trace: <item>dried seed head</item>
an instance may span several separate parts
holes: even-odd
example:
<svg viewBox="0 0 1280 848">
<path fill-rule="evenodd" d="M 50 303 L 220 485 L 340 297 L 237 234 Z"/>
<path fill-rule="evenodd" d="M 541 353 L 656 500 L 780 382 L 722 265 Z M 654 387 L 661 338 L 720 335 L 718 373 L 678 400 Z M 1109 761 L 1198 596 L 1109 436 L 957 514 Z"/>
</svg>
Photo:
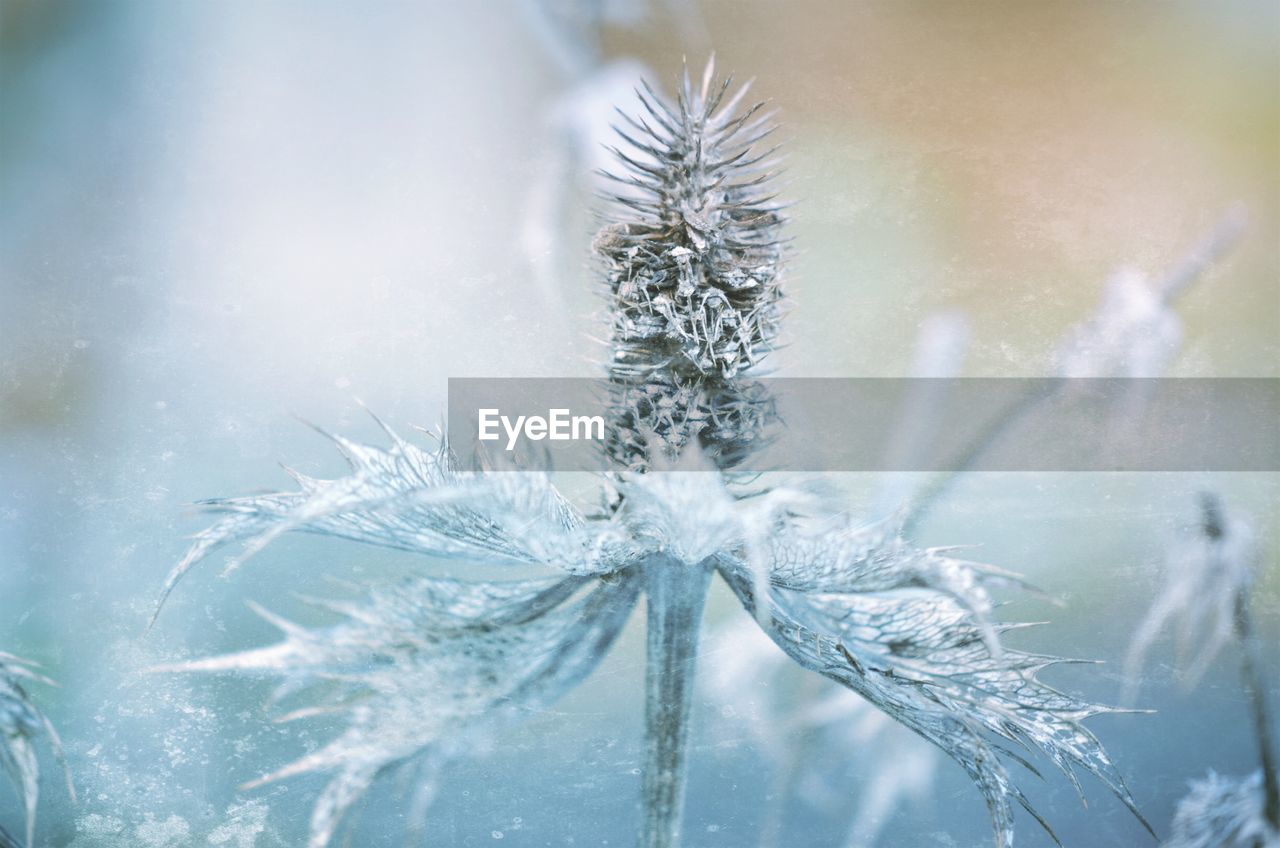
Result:
<svg viewBox="0 0 1280 848">
<path fill-rule="evenodd" d="M 740 379 L 743 371 L 761 360 L 776 344 L 781 314 L 780 274 L 784 248 L 780 233 L 784 218 L 770 188 L 773 149 L 757 149 L 773 128 L 761 104 L 741 111 L 738 107 L 749 86 L 728 97 L 732 79 L 714 82 L 714 65 L 709 62 L 699 87 L 691 86 L 686 69 L 675 104 L 667 103 L 646 86 L 638 94 L 645 113 L 634 117 L 622 114 L 626 126 L 615 128 L 629 149 L 612 151 L 625 171 L 607 175 L 619 188 L 610 198 L 615 216 L 598 234 L 593 249 L 604 260 L 614 344 L 609 370 L 616 427 L 606 450 L 619 468 L 645 471 L 654 461 L 675 459 L 689 446 L 698 446 L 723 470 L 737 465 L 764 441 L 766 425 L 775 418 L 773 401 L 761 385 Z"/>
<path fill-rule="evenodd" d="M 610 296 L 614 370 L 639 376 L 657 370 L 729 378 L 763 358 L 776 344 L 780 315 L 781 227 L 785 220 L 770 188 L 774 149 L 758 149 L 773 127 L 761 104 L 739 112 L 738 105 L 749 86 L 726 98 L 732 78 L 713 84 L 714 66 L 709 62 L 699 88 L 690 85 L 687 69 L 675 104 L 668 104 L 647 87 L 639 95 L 646 114 L 633 117 L 622 114 L 626 127 L 614 127 L 628 148 L 611 150 L 623 167 L 621 174 L 606 174 L 619 188 L 609 199 L 615 210 L 612 221 L 599 232 L 593 248 L 604 260 Z"/>
</svg>

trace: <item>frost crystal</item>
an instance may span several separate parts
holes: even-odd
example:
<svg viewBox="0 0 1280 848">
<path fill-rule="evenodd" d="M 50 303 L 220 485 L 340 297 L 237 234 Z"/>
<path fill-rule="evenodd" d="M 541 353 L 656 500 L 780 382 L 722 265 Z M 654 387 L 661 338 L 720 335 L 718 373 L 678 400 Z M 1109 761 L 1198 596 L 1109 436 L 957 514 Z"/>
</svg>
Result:
<svg viewBox="0 0 1280 848">
<path fill-rule="evenodd" d="M 34 832 L 39 791 L 39 764 L 35 742 L 37 737 L 45 735 L 52 750 L 61 762 L 64 758 L 61 742 L 51 723 L 35 706 L 23 685 L 23 681 L 54 685 L 53 681 L 33 671 L 36 664 L 0 651 L 0 763 L 13 785 L 25 814 L 25 843 L 19 843 L 0 826 L 0 846 L 15 845 L 34 846 Z M 74 791 L 68 771 L 67 776 L 68 790 L 74 799 Z"/>
<path fill-rule="evenodd" d="M 313 771 L 330 775 L 310 820 L 311 848 L 329 844 L 345 810 L 384 772 L 402 764 L 418 772 L 408 819 L 420 830 L 441 763 L 506 722 L 550 703 L 588 674 L 620 631 L 642 592 L 647 600 L 642 846 L 668 848 L 679 842 L 690 711 L 702 611 L 710 579 L 718 572 L 772 640 L 799 665 L 838 683 L 941 749 L 969 773 L 988 802 L 998 846 L 1012 846 L 1014 803 L 1040 819 L 1007 774 L 1004 762 L 1042 753 L 1075 783 L 1077 769 L 1093 774 L 1135 809 L 1118 771 L 1081 721 L 1110 709 L 1063 694 L 1037 681 L 1037 672 L 1063 659 L 1002 648 L 989 587 L 1019 583 L 1011 573 L 907 542 L 893 520 L 861 529 L 805 491 L 776 486 L 746 493 L 727 471 L 757 443 L 770 400 L 744 373 L 777 343 L 782 217 L 767 188 L 771 152 L 752 152 L 770 128 L 759 107 L 736 111 L 745 89 L 730 97 L 709 67 L 697 89 L 685 78 L 674 106 L 646 88 L 643 116 L 626 119 L 623 188 L 612 200 L 627 213 L 606 226 L 595 245 L 605 261 L 613 327 L 609 374 L 619 420 L 630 433 L 609 447 L 617 469 L 605 477 L 600 513 L 580 513 L 543 473 L 453 470 L 446 446 L 426 452 L 387 430 L 387 449 L 332 438 L 352 466 L 347 477 L 321 481 L 295 473 L 296 492 L 208 502 L 222 518 L 200 535 L 164 585 L 166 595 L 188 570 L 224 544 L 243 543 L 229 570 L 288 531 L 311 532 L 428 555 L 545 566 L 555 576 L 537 580 L 466 582 L 425 577 L 368 591 L 365 600 L 314 601 L 344 618 L 330 627 L 308 628 L 262 611 L 284 634 L 275 646 L 177 665 L 178 670 L 266 674 L 281 680 L 278 702 L 304 697 L 285 717 L 340 713 L 346 729 L 317 751 L 258 779 L 255 784 Z"/>
</svg>

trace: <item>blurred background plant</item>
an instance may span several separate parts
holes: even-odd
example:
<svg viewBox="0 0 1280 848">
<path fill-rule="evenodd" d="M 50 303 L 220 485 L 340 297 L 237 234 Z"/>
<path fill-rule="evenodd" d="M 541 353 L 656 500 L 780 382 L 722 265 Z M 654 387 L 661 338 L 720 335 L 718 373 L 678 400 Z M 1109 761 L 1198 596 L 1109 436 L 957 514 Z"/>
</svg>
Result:
<svg viewBox="0 0 1280 848">
<path fill-rule="evenodd" d="M 1164 844 L 1170 848 L 1273 848 L 1280 845 L 1280 773 L 1274 749 L 1268 687 L 1254 621 L 1252 589 L 1262 550 L 1249 520 L 1229 513 L 1217 495 L 1206 491 L 1200 495 L 1198 521 L 1181 531 L 1180 538 L 1170 546 L 1160 590 L 1134 635 L 1125 666 L 1127 700 L 1136 699 L 1145 660 L 1163 629 L 1175 628 L 1186 686 L 1193 689 L 1222 650 L 1232 643 L 1239 654 L 1242 687 L 1246 695 L 1257 751 L 1257 770 L 1241 778 L 1218 776 L 1211 767 L 1207 777 L 1192 782 L 1190 792 L 1179 802 L 1170 837 Z"/>
<path fill-rule="evenodd" d="M 292 3 L 195 4 L 5 0 L 0 14 L 0 332 L 0 646 L 38 660 L 64 687 L 41 698 L 76 763 L 81 804 L 46 790 L 38 845 L 292 844 L 306 828 L 307 796 L 272 797 L 273 819 L 225 778 L 245 756 L 282 761 L 326 736 L 265 726 L 258 703 L 213 681 L 161 679 L 137 673 L 156 662 L 261 644 L 271 633 L 234 599 L 279 595 L 290 568 L 349 575 L 345 552 L 299 544 L 233 586 L 198 576 L 163 628 L 141 640 L 155 585 L 179 550 L 175 534 L 196 528 L 181 506 L 206 495 L 259 485 L 263 462 L 285 459 L 323 477 L 322 452 L 298 443 L 293 411 L 347 433 L 364 427 L 353 393 L 397 423 L 440 419 L 446 376 L 588 376 L 598 355 L 579 342 L 597 326 L 587 269 L 591 140 L 608 121 L 591 105 L 556 123 L 567 95 L 619 64 L 670 79 L 684 54 L 761 74 L 756 93 L 785 105 L 792 196 L 801 201 L 785 374 L 895 376 L 910 373 L 917 327 L 936 311 L 962 311 L 972 331 L 964 375 L 1048 375 L 1055 340 L 1091 311 L 1114 268 L 1170 269 L 1235 200 L 1250 211 L 1236 250 L 1178 301 L 1183 349 L 1173 375 L 1276 376 L 1280 368 L 1280 10 L 1267 0 L 1119 4 L 842 2 L 630 4 L 332 4 L 302 12 Z M 1017 618 L 1055 618 L 1055 639 L 1080 655 L 1121 661 L 1128 633 L 1150 604 L 1151 528 L 1181 522 L 1187 493 L 1207 487 L 1272 524 L 1280 501 L 1274 475 L 990 475 L 966 476 L 919 526 L 920 539 L 982 541 L 985 561 L 1016 563 L 1034 583 L 1069 602 L 1069 616 L 1022 598 Z M 594 680 L 481 762 L 457 767 L 432 812 L 444 844 L 550 842 L 585 833 L 627 843 L 638 763 L 635 702 L 644 639 L 628 632 Z M 1168 823 L 1188 781 L 1212 768 L 1239 776 L 1257 767 L 1251 728 L 1220 721 L 1249 707 L 1233 670 L 1212 663 L 1194 697 L 1183 695 L 1158 643 L 1145 672 L 1142 702 L 1160 715 L 1098 721 L 1149 819 Z M 774 778 L 758 743 L 712 744 L 710 758 L 694 756 L 687 824 L 700 844 L 738 846 L 759 828 Z M 983 810 L 934 800 L 972 791 L 949 766 L 935 773 L 932 792 L 891 823 L 897 845 L 988 844 Z M 1049 787 L 1035 797 L 1067 844 L 1128 846 L 1132 833 L 1123 809 L 1100 793 L 1087 814 Z M 1252 594 L 1260 643 L 1280 642 L 1273 532 L 1260 532 L 1266 548 Z M 792 845 L 836 845 L 848 832 L 848 809 L 816 806 L 786 829 Z M 536 18 L 549 15 L 590 41 L 589 60 L 570 68 L 550 50 Z M 409 572 L 403 557 L 363 557 L 357 568 L 382 577 Z M 358 832 L 373 835 L 398 805 L 371 799 Z M 1261 676 L 1276 700 L 1274 656 L 1263 654 Z M 878 481 L 848 475 L 850 492 L 877 492 Z M 714 595 L 710 614 L 725 618 L 737 603 Z M 550 172 L 560 196 L 534 202 Z M 1029 630 L 1018 647 L 1053 649 Z"/>
</svg>

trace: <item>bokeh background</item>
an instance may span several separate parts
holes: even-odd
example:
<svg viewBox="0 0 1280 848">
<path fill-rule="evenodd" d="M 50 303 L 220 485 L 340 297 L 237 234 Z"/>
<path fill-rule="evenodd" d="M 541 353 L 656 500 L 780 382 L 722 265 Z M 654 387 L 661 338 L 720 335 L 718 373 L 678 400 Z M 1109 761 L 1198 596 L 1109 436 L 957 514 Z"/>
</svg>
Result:
<svg viewBox="0 0 1280 848">
<path fill-rule="evenodd" d="M 38 845 L 89 848 L 300 845 L 319 777 L 240 794 L 235 788 L 326 737 L 330 726 L 270 724 L 266 683 L 147 675 L 154 663 L 259 644 L 274 634 L 243 605 L 255 598 L 290 616 L 315 617 L 287 593 L 342 593 L 331 577 L 371 583 L 414 571 L 479 573 L 314 539 L 288 540 L 227 581 L 210 566 L 183 584 L 151 633 L 143 633 L 162 578 L 201 523 L 192 501 L 286 484 L 277 460 L 314 474 L 337 473 L 341 461 L 293 416 L 356 436 L 377 437 L 356 398 L 400 428 L 442 420 L 447 377 L 594 375 L 602 329 L 588 260 L 593 181 L 613 102 L 624 102 L 638 73 L 669 88 L 685 55 L 698 67 L 710 52 L 781 108 L 795 218 L 788 348 L 776 356 L 780 375 L 907 375 L 919 326 L 937 312 L 963 312 L 972 327 L 966 376 L 1045 375 L 1058 337 L 1094 310 L 1110 274 L 1131 266 L 1159 280 L 1233 207 L 1248 210 L 1237 245 L 1177 303 L 1185 337 L 1174 375 L 1280 377 L 1280 6 L 1270 0 L 1200 2 L 598 2 L 368 3 L 0 1 L 0 648 L 37 659 L 63 686 L 35 693 L 62 732 L 82 798 L 70 805 L 46 761 Z M 1161 555 L 1202 488 L 1218 490 L 1274 541 L 1280 493 L 1274 474 L 1202 475 L 975 475 L 958 485 L 919 531 L 923 542 L 981 544 L 983 559 L 1021 571 L 1067 605 L 1014 598 L 1010 618 L 1053 619 L 1020 644 L 1109 661 L 1107 667 L 1051 671 L 1054 681 L 1105 702 L 1120 697 L 1119 658 L 1157 587 Z M 593 679 L 561 703 L 451 770 L 428 827 L 432 845 L 629 845 L 637 818 L 643 641 L 639 619 Z M 1189 778 L 1252 771 L 1256 760 L 1232 648 L 1193 692 L 1178 687 L 1172 645 L 1159 644 L 1141 695 L 1155 715 L 1102 717 L 1093 723 L 1161 836 Z M 754 846 L 770 812 L 773 766 L 738 719 L 768 681 L 744 681 L 741 710 L 701 695 L 686 828 L 690 846 Z M 983 804 L 958 768 L 943 764 L 926 794 L 886 814 L 881 844 L 980 846 L 991 840 Z M 854 747 L 819 765 L 830 786 L 799 791 L 781 807 L 782 846 L 839 845 L 867 770 Z M 1128 846 L 1152 843 L 1096 783 L 1085 811 L 1062 779 L 1029 788 L 1068 845 Z M 394 781 L 384 781 L 352 823 L 351 845 L 400 845 L 403 805 Z M 1271 540 L 1255 597 L 1274 702 L 1280 638 L 1280 582 Z M 720 595 L 708 615 L 712 630 L 742 614 Z M 17 800 L 0 786 L 0 822 L 15 823 Z M 1024 816 L 1019 844 L 1051 844 Z M 876 481 L 847 479 L 855 505 Z"/>
</svg>

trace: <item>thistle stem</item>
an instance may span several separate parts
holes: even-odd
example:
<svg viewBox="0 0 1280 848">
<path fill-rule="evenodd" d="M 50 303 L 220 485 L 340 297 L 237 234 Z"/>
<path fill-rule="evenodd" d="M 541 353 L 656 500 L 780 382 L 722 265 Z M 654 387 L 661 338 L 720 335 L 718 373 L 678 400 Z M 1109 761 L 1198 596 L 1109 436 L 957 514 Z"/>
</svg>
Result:
<svg viewBox="0 0 1280 848">
<path fill-rule="evenodd" d="M 1242 590 L 1236 595 L 1235 614 L 1235 629 L 1242 648 L 1242 670 L 1245 686 L 1250 696 L 1264 782 L 1264 816 L 1274 830 L 1280 831 L 1280 781 L 1274 756 L 1270 731 L 1269 711 L 1266 699 L 1266 692 L 1259 667 L 1259 657 L 1249 609 L 1247 590 Z"/>
<path fill-rule="evenodd" d="M 675 848 L 678 844 L 684 797 L 686 752 L 701 619 L 712 571 L 700 565 L 687 565 L 662 555 L 646 562 L 647 622 L 646 711 L 645 758 L 643 776 L 643 811 L 642 848 Z"/>
</svg>

